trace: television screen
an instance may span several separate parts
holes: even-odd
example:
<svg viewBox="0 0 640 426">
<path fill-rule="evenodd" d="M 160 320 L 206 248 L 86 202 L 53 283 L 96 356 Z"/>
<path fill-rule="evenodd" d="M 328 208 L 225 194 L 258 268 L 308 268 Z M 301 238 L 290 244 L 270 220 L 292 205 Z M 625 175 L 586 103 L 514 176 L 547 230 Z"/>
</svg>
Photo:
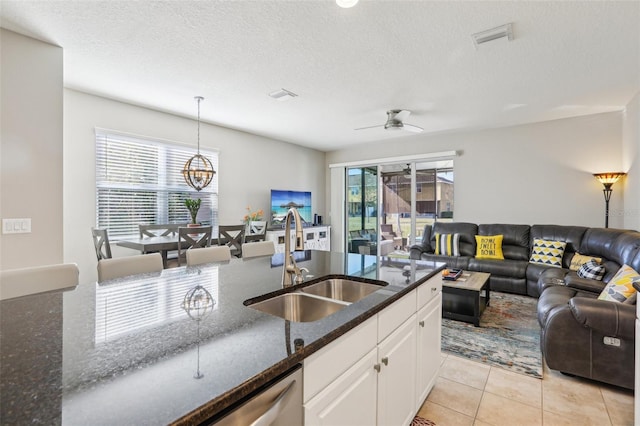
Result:
<svg viewBox="0 0 640 426">
<path fill-rule="evenodd" d="M 281 227 L 284 225 L 287 212 L 292 207 L 296 207 L 303 221 L 303 225 L 312 225 L 311 192 L 278 190 L 271 190 L 271 227 Z"/>
</svg>

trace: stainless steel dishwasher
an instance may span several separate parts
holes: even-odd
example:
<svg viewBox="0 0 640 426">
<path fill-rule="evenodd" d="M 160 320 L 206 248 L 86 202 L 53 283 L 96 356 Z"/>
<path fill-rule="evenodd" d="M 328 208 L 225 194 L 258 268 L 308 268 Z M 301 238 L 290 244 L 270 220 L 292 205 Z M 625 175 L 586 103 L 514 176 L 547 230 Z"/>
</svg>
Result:
<svg viewBox="0 0 640 426">
<path fill-rule="evenodd" d="M 232 407 L 228 414 L 223 414 L 221 418 L 212 420 L 209 424 L 219 426 L 294 426 L 303 425 L 302 372 L 301 364 L 251 394 L 246 401 L 242 402 L 236 407 Z"/>
</svg>

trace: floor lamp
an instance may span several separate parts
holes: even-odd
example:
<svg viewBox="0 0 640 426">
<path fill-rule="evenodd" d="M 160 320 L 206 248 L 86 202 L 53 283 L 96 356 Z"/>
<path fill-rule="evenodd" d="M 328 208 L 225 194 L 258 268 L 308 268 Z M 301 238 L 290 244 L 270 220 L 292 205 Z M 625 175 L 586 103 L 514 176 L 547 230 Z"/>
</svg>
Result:
<svg viewBox="0 0 640 426">
<path fill-rule="evenodd" d="M 605 173 L 597 173 L 593 175 L 604 187 L 603 191 L 605 200 L 605 228 L 608 228 L 609 216 L 609 202 L 611 197 L 613 184 L 617 182 L 620 178 L 626 175 L 626 173 L 620 172 L 609 172 Z"/>
</svg>

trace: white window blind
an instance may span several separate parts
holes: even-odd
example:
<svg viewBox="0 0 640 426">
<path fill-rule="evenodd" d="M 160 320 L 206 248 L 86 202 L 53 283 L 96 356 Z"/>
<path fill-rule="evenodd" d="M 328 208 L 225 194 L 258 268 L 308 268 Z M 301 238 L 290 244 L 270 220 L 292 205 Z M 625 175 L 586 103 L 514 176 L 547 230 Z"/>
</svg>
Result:
<svg viewBox="0 0 640 426">
<path fill-rule="evenodd" d="M 187 185 L 183 178 L 182 171 L 185 162 L 196 153 L 195 148 L 96 130 L 96 196 L 97 228 L 107 228 L 110 239 L 115 240 L 139 235 L 138 224 L 161 224 L 190 222 L 189 212 L 183 203 L 186 198 L 202 198 L 202 204 L 198 214 L 198 220 L 201 224 L 218 226 L 218 175 L 214 175 L 211 184 L 199 192 Z M 218 171 L 218 152 L 201 150 L 201 154 L 211 160 L 214 170 Z"/>
</svg>

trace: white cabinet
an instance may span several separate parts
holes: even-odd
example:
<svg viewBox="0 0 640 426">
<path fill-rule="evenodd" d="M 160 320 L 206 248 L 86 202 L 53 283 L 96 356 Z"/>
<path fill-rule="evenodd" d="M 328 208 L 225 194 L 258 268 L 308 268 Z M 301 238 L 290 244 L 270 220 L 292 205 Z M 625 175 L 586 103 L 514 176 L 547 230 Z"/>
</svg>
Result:
<svg viewBox="0 0 640 426">
<path fill-rule="evenodd" d="M 438 289 L 432 291 L 430 286 L 428 291 L 420 293 L 420 289 L 412 291 L 356 328 L 304 360 L 304 395 L 305 425 L 406 425 L 410 423 L 433 385 L 440 363 L 441 296 Z M 424 320 L 424 328 L 419 324 Z M 429 285 L 430 281 L 422 285 Z"/>
<path fill-rule="evenodd" d="M 359 361 L 317 395 L 304 405 L 305 419 L 305 425 L 313 426 L 317 425 L 334 426 L 342 425 L 349 426 L 354 425 L 370 426 L 376 424 L 377 384 L 377 372 L 374 368 L 377 358 L 377 348 L 374 348 Z"/>
<path fill-rule="evenodd" d="M 432 300 L 417 313 L 417 354 L 416 407 L 416 411 L 421 407 L 435 383 L 441 363 L 441 334 L 442 312 L 442 294 L 438 293 Z"/>
<path fill-rule="evenodd" d="M 378 360 L 380 371 L 378 376 L 377 425 L 409 425 L 415 414 L 416 348 L 416 315 L 414 314 L 399 327 L 399 328 L 378 345 Z"/>
<path fill-rule="evenodd" d="M 330 226 L 315 226 L 303 228 L 304 246 L 305 250 L 315 250 L 330 251 Z M 285 229 L 277 230 L 267 230 L 265 239 L 269 241 L 273 241 L 276 247 L 276 253 L 283 253 L 284 249 Z M 295 233 L 292 229 L 290 233 L 291 243 L 291 247 L 294 247 L 295 239 Z"/>
</svg>

